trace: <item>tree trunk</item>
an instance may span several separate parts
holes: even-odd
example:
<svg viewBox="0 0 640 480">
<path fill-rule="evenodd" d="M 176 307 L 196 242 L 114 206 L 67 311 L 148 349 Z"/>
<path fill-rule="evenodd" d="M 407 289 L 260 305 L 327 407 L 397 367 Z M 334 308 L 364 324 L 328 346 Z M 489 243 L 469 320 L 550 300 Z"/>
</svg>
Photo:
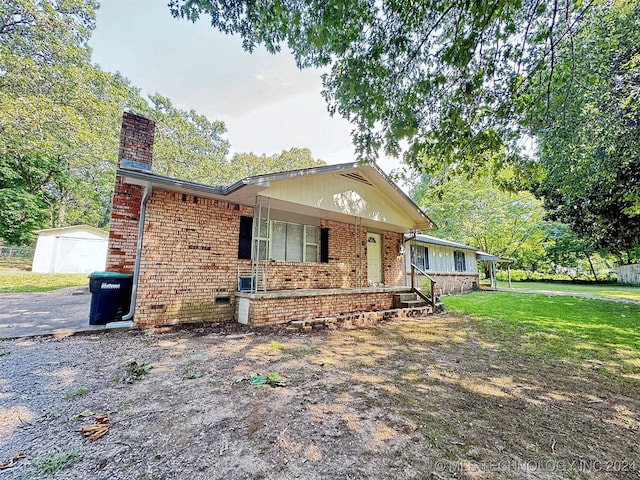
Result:
<svg viewBox="0 0 640 480">
<path fill-rule="evenodd" d="M 60 227 L 64 225 L 66 214 L 67 207 L 64 201 L 64 196 L 63 196 L 60 202 L 57 217 L 56 225 L 53 226 L 56 227 Z"/>
<path fill-rule="evenodd" d="M 598 279 L 589 254 L 587 252 L 586 256 L 588 261 L 593 275 L 596 282 L 598 281 Z"/>
</svg>

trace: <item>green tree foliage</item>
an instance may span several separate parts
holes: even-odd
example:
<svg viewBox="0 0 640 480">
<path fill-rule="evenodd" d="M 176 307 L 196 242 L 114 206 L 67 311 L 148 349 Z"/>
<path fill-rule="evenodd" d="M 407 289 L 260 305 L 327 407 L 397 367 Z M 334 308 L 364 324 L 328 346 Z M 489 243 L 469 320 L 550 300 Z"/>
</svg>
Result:
<svg viewBox="0 0 640 480">
<path fill-rule="evenodd" d="M 418 204 L 438 225 L 439 229 L 435 234 L 440 237 L 473 246 L 485 252 L 515 260 L 514 267 L 534 271 L 546 266 L 546 248 L 549 244 L 548 234 L 550 226 L 544 219 L 545 213 L 540 201 L 527 192 L 512 193 L 501 190 L 486 176 L 478 176 L 471 180 L 457 176 L 443 185 L 435 185 L 424 175 L 412 194 Z"/>
<path fill-rule="evenodd" d="M 324 92 L 331 113 L 338 112 L 354 124 L 353 137 L 359 155 L 365 159 L 374 159 L 381 148 L 391 155 L 399 154 L 404 141 L 408 145 L 407 160 L 421 171 L 430 173 L 454 165 L 461 169 L 472 170 L 490 160 L 497 169 L 505 161 L 519 165 L 519 131 L 513 117 L 526 107 L 523 94 L 538 70 L 555 55 L 555 45 L 579 26 L 583 12 L 594 2 L 547 0 L 505 0 L 488 2 L 383 0 L 331 0 L 320 2 L 305 0 L 278 0 L 267 2 L 246 2 L 239 0 L 170 0 L 172 14 L 194 21 L 204 14 L 210 16 L 211 24 L 223 32 L 242 35 L 244 49 L 250 50 L 261 44 L 274 53 L 284 45 L 290 49 L 300 67 L 323 67 L 330 71 L 323 76 Z"/>
<path fill-rule="evenodd" d="M 555 222 L 551 226 L 549 233 L 550 244 L 547 248 L 547 257 L 552 264 L 563 269 L 567 273 L 573 276 L 577 275 L 581 270 L 590 272 L 595 281 L 599 281 L 598 270 L 606 270 L 602 273 L 609 274 L 611 265 L 608 260 L 609 255 L 605 252 L 598 252 L 593 246 L 593 242 L 589 239 L 577 236 L 567 225 Z"/>
<path fill-rule="evenodd" d="M 211 121 L 193 110 L 187 111 L 176 108 L 169 99 L 156 93 L 149 96 L 151 107 L 139 106 L 141 114 L 155 121 L 156 125 L 153 168 L 155 172 L 178 178 L 216 185 L 226 183 L 230 168 L 226 160 L 230 143 L 221 136 L 227 131 L 222 121 Z"/>
<path fill-rule="evenodd" d="M 552 68 L 556 83 L 549 91 L 544 81 L 537 86 L 537 93 L 546 99 L 538 108 L 531 111 L 526 119 L 532 131 L 540 140 L 540 162 L 546 173 L 535 191 L 544 201 L 551 218 L 567 223 L 581 237 L 588 240 L 586 249 L 605 248 L 615 253 L 622 264 L 640 260 L 637 247 L 640 242 L 640 51 L 640 4 L 634 1 L 614 1 L 591 12 L 589 21 L 577 35 L 558 45 L 558 61 L 541 72 L 541 79 L 550 76 Z"/>
<path fill-rule="evenodd" d="M 33 228 L 64 224 L 68 221 L 81 220 L 85 223 L 103 224 L 107 211 L 104 200 L 109 197 L 107 184 L 113 181 L 112 161 L 118 136 L 117 126 L 122 108 L 135 92 L 122 77 L 104 73 L 91 65 L 87 42 L 94 24 L 96 2 L 80 0 L 41 1 L 29 0 L 7 0 L 0 5 L 0 132 L 2 139 L 0 146 L 0 168 L 4 173 L 0 188 L 1 215 L 0 234 L 8 243 L 23 243 L 31 241 Z"/>
<path fill-rule="evenodd" d="M 640 13 L 637 0 L 510 0 L 486 2 L 451 1 L 355 0 L 245 2 L 238 0 L 170 0 L 172 14 L 194 21 L 207 14 L 214 28 L 243 37 L 244 48 L 251 51 L 259 44 L 274 52 L 285 46 L 291 51 L 300 68 L 321 67 L 328 71 L 323 77 L 324 93 L 331 113 L 339 113 L 354 124 L 353 139 L 361 159 L 373 160 L 381 149 L 392 156 L 404 152 L 406 161 L 418 171 L 442 181 L 462 173 L 469 177 L 480 169 L 491 174 L 497 185 L 513 190 L 531 189 L 544 198 L 553 218 L 568 223 L 581 238 L 593 240 L 593 248 L 609 248 L 624 262 L 632 261 L 640 239 L 639 115 Z M 540 140 L 539 158 L 531 159 L 528 139 Z"/>
<path fill-rule="evenodd" d="M 256 155 L 252 153 L 237 153 L 233 155 L 231 162 L 232 169 L 229 171 L 232 175 L 228 178 L 232 181 L 239 180 L 248 176 L 260 175 L 275 172 L 308 168 L 326 165 L 325 161 L 313 159 L 311 151 L 307 148 L 294 148 L 288 150 L 284 150 L 279 154 L 268 156 L 264 154 L 260 155 Z"/>
<path fill-rule="evenodd" d="M 193 111 L 186 112 L 173 107 L 168 99 L 155 95 L 150 96 L 151 105 L 140 96 L 138 90 L 119 74 L 107 73 L 91 63 L 88 41 L 94 27 L 97 4 L 94 0 L 6 0 L 0 4 L 0 238 L 13 245 L 33 241 L 33 229 L 82 223 L 103 227 L 108 223 L 112 188 L 117 157 L 122 109 L 130 109 L 154 119 L 157 123 L 156 163 L 160 172 L 206 182 L 224 178 L 225 157 L 229 145 L 221 137 L 225 130 L 222 122 L 210 121 Z"/>
</svg>

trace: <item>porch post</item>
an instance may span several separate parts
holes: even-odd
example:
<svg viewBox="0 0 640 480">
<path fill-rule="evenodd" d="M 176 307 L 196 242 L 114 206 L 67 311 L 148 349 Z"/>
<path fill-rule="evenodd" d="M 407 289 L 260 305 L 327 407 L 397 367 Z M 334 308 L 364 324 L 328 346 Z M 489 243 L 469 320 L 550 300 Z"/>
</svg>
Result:
<svg viewBox="0 0 640 480">
<path fill-rule="evenodd" d="M 494 259 L 492 262 L 492 281 L 494 288 L 494 290 L 498 291 L 497 281 L 496 262 Z"/>
</svg>

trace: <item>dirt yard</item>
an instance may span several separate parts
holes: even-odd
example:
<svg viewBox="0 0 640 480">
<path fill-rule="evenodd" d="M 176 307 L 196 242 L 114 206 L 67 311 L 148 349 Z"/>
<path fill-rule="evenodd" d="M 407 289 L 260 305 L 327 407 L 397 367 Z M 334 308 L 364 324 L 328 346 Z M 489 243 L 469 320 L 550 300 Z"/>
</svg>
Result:
<svg viewBox="0 0 640 480">
<path fill-rule="evenodd" d="M 551 358 L 523 356 L 518 337 L 497 338 L 475 320 L 443 315 L 406 322 L 393 322 L 356 330 L 313 331 L 307 334 L 286 334 L 272 330 L 238 338 L 213 327 L 164 332 L 150 331 L 92 335 L 62 339 L 46 338 L 0 342 L 0 465 L 16 458 L 13 466 L 0 471 L 0 479 L 35 478 L 80 479 L 512 479 L 640 479 L 640 382 L 589 363 L 576 364 Z M 109 432 L 93 442 L 77 431 L 103 413 L 109 413 Z M 257 373 L 279 373 L 287 383 L 284 387 L 253 386 L 245 379 Z M 72 465 L 49 474 L 46 469 L 56 470 L 65 454 Z"/>
</svg>

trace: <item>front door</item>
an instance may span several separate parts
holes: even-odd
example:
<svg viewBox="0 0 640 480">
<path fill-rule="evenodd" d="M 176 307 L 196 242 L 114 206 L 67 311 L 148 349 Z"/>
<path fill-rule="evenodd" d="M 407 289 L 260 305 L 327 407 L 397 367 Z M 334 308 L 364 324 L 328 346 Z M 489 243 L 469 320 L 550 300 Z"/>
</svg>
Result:
<svg viewBox="0 0 640 480">
<path fill-rule="evenodd" d="M 383 282 L 382 274 L 382 238 L 380 234 L 372 233 L 367 233 L 367 261 L 368 283 L 371 284 L 378 284 Z"/>
</svg>

